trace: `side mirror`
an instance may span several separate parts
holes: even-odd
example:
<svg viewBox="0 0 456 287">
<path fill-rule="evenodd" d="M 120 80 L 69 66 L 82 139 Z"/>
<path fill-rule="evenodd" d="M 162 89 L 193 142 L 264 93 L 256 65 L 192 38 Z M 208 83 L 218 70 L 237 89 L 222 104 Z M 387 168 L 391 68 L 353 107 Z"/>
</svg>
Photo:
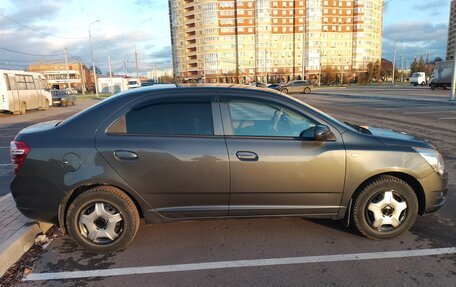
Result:
<svg viewBox="0 0 456 287">
<path fill-rule="evenodd" d="M 314 140 L 317 141 L 336 141 L 336 137 L 335 136 L 331 131 L 328 126 L 324 125 L 318 125 L 315 127 Z"/>
</svg>

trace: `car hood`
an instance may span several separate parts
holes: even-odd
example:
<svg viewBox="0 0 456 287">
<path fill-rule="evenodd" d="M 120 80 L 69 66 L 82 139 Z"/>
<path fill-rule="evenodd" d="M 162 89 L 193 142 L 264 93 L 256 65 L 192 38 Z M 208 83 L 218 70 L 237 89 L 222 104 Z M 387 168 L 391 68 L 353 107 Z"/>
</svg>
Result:
<svg viewBox="0 0 456 287">
<path fill-rule="evenodd" d="M 374 137 L 383 143 L 387 145 L 393 145 L 408 146 L 415 147 L 430 148 L 435 149 L 435 147 L 430 143 L 424 140 L 419 139 L 412 135 L 410 135 L 404 132 L 400 132 L 388 129 L 379 128 L 375 127 L 365 127 L 370 131 Z"/>
</svg>

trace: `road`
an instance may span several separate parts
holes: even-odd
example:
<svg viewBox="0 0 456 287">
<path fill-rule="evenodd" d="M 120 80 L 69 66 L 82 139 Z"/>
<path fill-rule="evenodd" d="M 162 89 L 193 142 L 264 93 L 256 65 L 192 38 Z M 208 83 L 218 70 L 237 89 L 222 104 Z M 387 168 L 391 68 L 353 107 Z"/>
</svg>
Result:
<svg viewBox="0 0 456 287">
<path fill-rule="evenodd" d="M 374 88 L 343 88 L 337 89 L 321 89 L 310 95 L 294 95 L 298 98 L 340 119 L 358 124 L 379 126 L 407 132 L 429 140 L 439 147 L 445 158 L 450 177 L 449 193 L 446 205 L 437 213 L 418 218 L 413 228 L 397 240 L 385 241 L 371 241 L 344 227 L 341 222 L 333 222 L 328 220 L 280 219 L 253 219 L 183 222 L 146 226 L 142 225 L 137 237 L 127 249 L 116 253 L 100 255 L 86 252 L 77 246 L 66 236 L 58 236 L 38 259 L 33 274 L 38 281 L 20 282 L 18 286 L 235 286 L 313 286 L 317 285 L 356 286 L 395 286 L 399 285 L 450 286 L 456 282 L 456 255 L 423 256 L 424 250 L 440 253 L 440 248 L 456 248 L 456 156 L 456 105 L 448 102 L 449 91 L 432 92 L 428 89 Z M 1 128 L 8 129 L 10 136 L 24 125 L 42 119 L 38 115 L 45 112 L 30 113 L 30 119 L 19 125 L 20 118 L 5 124 L 2 120 Z M 54 272 L 50 277 L 59 278 L 69 271 L 77 271 L 68 275 L 71 279 L 40 281 L 40 274 Z M 124 274 L 117 276 L 84 277 L 93 275 L 92 270 L 109 271 L 113 274 Z M 249 260 L 246 267 L 239 267 L 239 260 Z M 231 264 L 237 268 L 218 268 Z M 5 134 L 2 145 L 9 140 Z M 407 258 L 412 254 L 421 256 Z M 368 253 L 361 257 L 358 253 Z"/>
</svg>

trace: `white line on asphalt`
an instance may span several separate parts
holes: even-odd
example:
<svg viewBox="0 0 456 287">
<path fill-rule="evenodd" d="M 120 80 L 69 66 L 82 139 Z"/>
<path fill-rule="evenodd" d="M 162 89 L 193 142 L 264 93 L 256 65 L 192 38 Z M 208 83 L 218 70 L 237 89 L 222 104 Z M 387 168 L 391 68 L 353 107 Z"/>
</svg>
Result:
<svg viewBox="0 0 456 287">
<path fill-rule="evenodd" d="M 13 165 L 10 163 L 8 164 L 0 164 L 0 167 L 9 166 Z"/>
<path fill-rule="evenodd" d="M 130 275 L 190 271 L 250 267 L 272 266 L 283 265 L 317 263 L 366 260 L 400 258 L 452 254 L 456 253 L 456 247 L 444 248 L 381 252 L 366 253 L 331 255 L 279 258 L 251 260 L 224 261 L 214 262 L 169 265 L 105 269 L 82 271 L 75 271 L 48 273 L 32 273 L 26 276 L 23 281 L 61 280 L 68 279 Z"/>
<path fill-rule="evenodd" d="M 3 146 L 5 147 L 0 147 L 0 149 L 9 149 L 11 147 L 9 146 Z"/>
<path fill-rule="evenodd" d="M 445 117 L 443 118 L 439 118 L 439 120 L 456 120 L 456 117 Z"/>
</svg>

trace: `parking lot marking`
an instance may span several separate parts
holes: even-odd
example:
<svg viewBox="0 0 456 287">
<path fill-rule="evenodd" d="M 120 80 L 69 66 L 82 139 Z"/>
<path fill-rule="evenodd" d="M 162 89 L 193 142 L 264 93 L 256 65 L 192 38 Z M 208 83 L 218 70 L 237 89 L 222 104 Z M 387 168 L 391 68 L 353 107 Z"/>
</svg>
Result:
<svg viewBox="0 0 456 287">
<path fill-rule="evenodd" d="M 98 277 L 146 274 L 191 271 L 220 269 L 235 268 L 272 266 L 298 264 L 321 263 L 349 261 L 401 258 L 450 254 L 456 254 L 456 247 L 427 249 L 384 252 L 363 253 L 332 255 L 280 258 L 246 260 L 226 261 L 199 263 L 169 265 L 121 268 L 105 269 L 82 271 L 73 271 L 49 273 L 32 273 L 26 276 L 23 281 L 59 280 Z"/>
</svg>

